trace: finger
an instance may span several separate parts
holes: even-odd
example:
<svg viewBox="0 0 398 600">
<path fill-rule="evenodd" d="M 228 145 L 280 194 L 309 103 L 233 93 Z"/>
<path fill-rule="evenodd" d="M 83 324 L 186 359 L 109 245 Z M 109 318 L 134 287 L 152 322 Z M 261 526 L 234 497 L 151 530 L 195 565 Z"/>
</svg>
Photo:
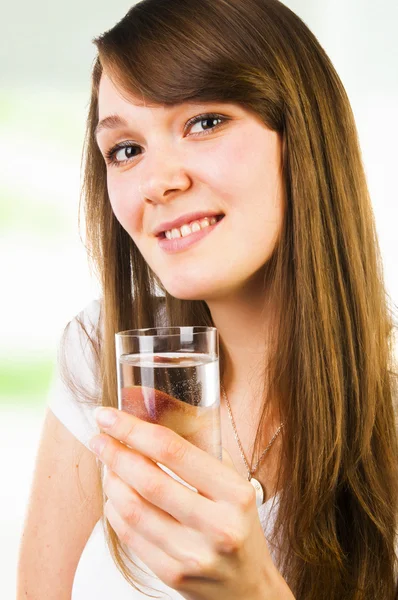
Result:
<svg viewBox="0 0 398 600">
<path fill-rule="evenodd" d="M 104 490 L 113 506 L 126 524 L 134 531 L 178 561 L 185 564 L 195 560 L 202 545 L 204 549 L 203 535 L 193 532 L 169 515 L 143 498 L 112 471 L 108 471 L 104 480 Z"/>
<path fill-rule="evenodd" d="M 151 572 L 149 575 L 155 575 L 168 586 L 176 589 L 182 578 L 182 567 L 180 563 L 167 554 L 161 549 L 147 540 L 137 532 L 134 532 L 119 514 L 112 502 L 108 500 L 104 508 L 105 515 L 122 544 L 127 548 L 133 561 L 137 563 L 137 557 L 143 564 L 137 565 L 143 568 L 148 567 Z"/>
<path fill-rule="evenodd" d="M 106 444 L 101 453 L 100 458 L 108 466 L 107 474 L 104 479 L 104 483 L 107 487 L 106 493 L 110 490 L 110 471 L 117 475 L 129 488 L 137 492 L 141 498 L 165 512 L 182 526 L 202 533 L 209 541 L 216 550 L 227 552 L 234 547 L 242 535 L 239 525 L 241 521 L 239 511 L 236 507 L 222 502 L 216 503 L 194 492 L 168 475 L 149 459 L 130 449 L 114 439 L 104 435 L 107 440 Z M 119 487 L 120 492 L 124 491 Z"/>
<path fill-rule="evenodd" d="M 181 562 L 192 553 L 192 560 L 195 556 L 194 545 L 190 551 L 188 545 L 187 528 L 180 523 L 170 515 L 147 501 L 121 479 L 112 471 L 108 471 L 104 481 L 104 490 L 112 504 L 125 523 L 144 538 Z"/>
<path fill-rule="evenodd" d="M 148 423 L 122 411 L 101 408 L 96 410 L 96 417 L 99 424 L 108 434 L 153 460 L 169 468 L 177 475 L 189 484 L 197 489 L 199 493 L 214 501 L 221 500 L 246 505 L 250 504 L 254 497 L 254 489 L 235 470 L 228 468 L 220 461 L 196 446 L 190 443 L 170 429 L 157 424 Z M 106 426 L 100 418 L 104 411 L 109 412 L 115 417 L 114 425 Z"/>
</svg>

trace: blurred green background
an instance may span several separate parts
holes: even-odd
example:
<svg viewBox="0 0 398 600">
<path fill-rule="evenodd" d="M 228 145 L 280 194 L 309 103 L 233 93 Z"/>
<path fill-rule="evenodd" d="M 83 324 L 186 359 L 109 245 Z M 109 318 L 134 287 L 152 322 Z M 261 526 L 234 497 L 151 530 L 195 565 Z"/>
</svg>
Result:
<svg viewBox="0 0 398 600">
<path fill-rule="evenodd" d="M 70 312 L 78 311 L 77 304 L 88 302 L 95 285 L 90 278 L 82 244 L 79 239 L 77 219 L 79 196 L 79 164 L 84 122 L 85 99 L 81 93 L 50 90 L 3 90 L 0 97 L 0 151 L 3 165 L 7 167 L 2 173 L 0 181 L 0 243 L 3 281 L 1 302 L 0 375 L 0 403 L 2 407 L 12 406 L 16 409 L 28 405 L 42 405 L 52 372 L 56 350 L 56 339 L 60 333 L 62 312 L 65 323 L 73 316 Z"/>
<path fill-rule="evenodd" d="M 0 254 L 2 281 L 0 320 L 0 409 L 22 412 L 29 407 L 37 411 L 44 410 L 47 391 L 55 363 L 58 340 L 67 322 L 99 293 L 98 286 L 89 273 L 83 242 L 78 232 L 78 210 L 80 190 L 80 164 L 89 96 L 91 67 L 95 54 L 92 38 L 114 25 L 132 5 L 132 1 L 79 3 L 73 0 L 67 4 L 52 3 L 42 0 L 31 4 L 25 0 L 20 4 L 10 3 L 3 8 L 0 29 L 0 159 Z M 84 219 L 81 233 L 84 239 Z"/>
<path fill-rule="evenodd" d="M 0 406 L 18 409 L 29 405 L 42 406 L 55 361 L 57 340 L 64 324 L 97 293 L 95 282 L 91 279 L 78 229 L 79 177 L 80 156 L 83 139 L 86 96 L 79 90 L 51 89 L 46 82 L 41 89 L 34 88 L 0 90 L 0 150 L 2 163 L 7 165 L 0 178 L 0 243 L 3 281 L 0 321 L 1 326 L 0 349 Z"/>
</svg>

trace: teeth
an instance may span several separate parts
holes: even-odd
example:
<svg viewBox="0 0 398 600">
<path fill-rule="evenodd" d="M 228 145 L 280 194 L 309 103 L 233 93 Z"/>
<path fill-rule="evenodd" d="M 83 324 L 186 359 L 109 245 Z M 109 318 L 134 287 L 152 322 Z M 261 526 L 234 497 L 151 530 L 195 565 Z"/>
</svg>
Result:
<svg viewBox="0 0 398 600">
<path fill-rule="evenodd" d="M 191 228 L 187 225 L 183 225 L 180 229 L 181 233 L 181 236 L 184 237 L 190 235 L 192 233 Z"/>
<path fill-rule="evenodd" d="M 177 238 L 181 237 L 181 233 L 179 229 L 174 229 L 169 233 L 171 233 L 171 237 L 173 238 Z"/>
<path fill-rule="evenodd" d="M 185 237 L 206 227 L 210 225 L 214 225 L 217 221 L 216 217 L 207 218 L 207 217 L 199 221 L 195 221 L 189 224 L 185 224 L 180 228 L 176 228 L 165 232 L 166 239 L 172 239 L 181 237 Z"/>
</svg>

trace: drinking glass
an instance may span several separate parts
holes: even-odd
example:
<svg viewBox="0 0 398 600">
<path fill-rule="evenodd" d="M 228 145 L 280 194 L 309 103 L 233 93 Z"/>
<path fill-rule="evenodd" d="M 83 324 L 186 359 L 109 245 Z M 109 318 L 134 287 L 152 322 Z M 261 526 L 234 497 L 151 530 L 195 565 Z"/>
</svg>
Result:
<svg viewBox="0 0 398 600">
<path fill-rule="evenodd" d="M 117 369 L 118 395 L 118 408 L 148 422 L 162 425 L 171 429 L 188 441 L 222 461 L 220 417 L 219 337 L 217 329 L 213 327 L 197 326 L 158 327 L 123 331 L 115 334 Z"/>
</svg>

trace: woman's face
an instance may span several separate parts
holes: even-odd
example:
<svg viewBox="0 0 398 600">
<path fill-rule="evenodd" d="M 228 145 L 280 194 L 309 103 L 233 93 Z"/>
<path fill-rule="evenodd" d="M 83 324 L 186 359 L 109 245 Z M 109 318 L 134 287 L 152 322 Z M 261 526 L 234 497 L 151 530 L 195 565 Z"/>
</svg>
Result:
<svg viewBox="0 0 398 600">
<path fill-rule="evenodd" d="M 103 73 L 99 90 L 99 122 L 108 119 L 101 129 L 97 128 L 97 143 L 107 164 L 107 182 L 109 197 L 115 216 L 131 237 L 147 263 L 172 296 L 183 299 L 211 300 L 239 292 L 255 280 L 272 253 L 280 231 L 283 214 L 283 190 L 281 174 L 281 141 L 278 134 L 268 129 L 257 116 L 236 104 L 223 102 L 187 103 L 170 107 L 142 105 L 140 101 L 128 101 L 120 95 L 108 76 Z M 225 215 L 221 221 L 193 244 L 174 252 L 162 248 L 162 240 L 153 232 L 162 224 L 196 212 Z M 186 124 L 191 118 L 201 116 L 196 124 Z M 113 149 L 114 165 L 106 155 Z"/>
</svg>

